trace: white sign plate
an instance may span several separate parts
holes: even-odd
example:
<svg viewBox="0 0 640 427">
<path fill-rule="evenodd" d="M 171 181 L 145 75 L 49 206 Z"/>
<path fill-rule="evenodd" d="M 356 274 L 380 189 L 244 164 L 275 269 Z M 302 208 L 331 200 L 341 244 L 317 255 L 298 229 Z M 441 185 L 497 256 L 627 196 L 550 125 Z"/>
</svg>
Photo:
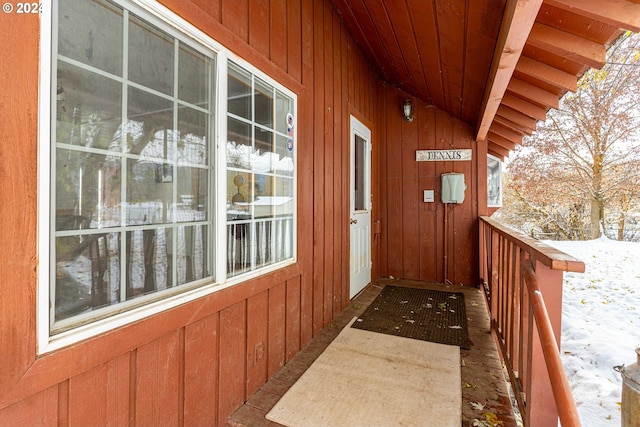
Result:
<svg viewBox="0 0 640 427">
<path fill-rule="evenodd" d="M 472 149 L 452 149 L 448 150 L 416 150 L 416 161 L 467 161 L 472 160 Z"/>
</svg>

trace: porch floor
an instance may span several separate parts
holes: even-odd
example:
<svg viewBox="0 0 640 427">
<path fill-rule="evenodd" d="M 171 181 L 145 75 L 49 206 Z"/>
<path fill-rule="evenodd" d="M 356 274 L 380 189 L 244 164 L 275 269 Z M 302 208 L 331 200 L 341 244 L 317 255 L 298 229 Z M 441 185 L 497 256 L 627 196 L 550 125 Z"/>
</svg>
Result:
<svg viewBox="0 0 640 427">
<path fill-rule="evenodd" d="M 265 384 L 240 408 L 227 420 L 227 427 L 276 427 L 281 425 L 265 419 L 265 416 L 287 391 L 326 348 L 354 316 L 359 316 L 373 301 L 385 285 L 405 286 L 446 290 L 464 293 L 471 346 L 470 350 L 461 349 L 462 427 L 473 426 L 474 420 L 485 421 L 487 414 L 494 414 L 503 427 L 517 426 L 496 344 L 490 331 L 488 311 L 481 291 L 475 288 L 447 286 L 415 281 L 391 279 L 378 279 L 367 287 L 351 301 L 350 305 L 337 316 L 331 324 L 319 333 L 288 363 Z M 484 405 L 481 409 L 473 407 L 477 404 Z"/>
</svg>

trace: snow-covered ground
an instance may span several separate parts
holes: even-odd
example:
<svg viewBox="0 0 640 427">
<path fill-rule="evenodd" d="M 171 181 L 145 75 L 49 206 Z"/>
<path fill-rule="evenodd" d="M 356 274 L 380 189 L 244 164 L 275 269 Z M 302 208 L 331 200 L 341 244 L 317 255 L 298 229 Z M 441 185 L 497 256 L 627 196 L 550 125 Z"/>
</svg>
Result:
<svg viewBox="0 0 640 427">
<path fill-rule="evenodd" d="M 620 374 L 612 368 L 617 365 L 634 363 L 636 359 L 635 348 L 640 347 L 640 243 L 622 242 L 601 238 L 596 240 L 575 242 L 563 241 L 544 241 L 548 244 L 583 261 L 586 266 L 586 273 L 565 273 L 563 300 L 563 316 L 561 350 L 564 367 L 571 385 L 583 427 L 620 426 L 621 413 L 620 409 L 622 381 Z"/>
</svg>

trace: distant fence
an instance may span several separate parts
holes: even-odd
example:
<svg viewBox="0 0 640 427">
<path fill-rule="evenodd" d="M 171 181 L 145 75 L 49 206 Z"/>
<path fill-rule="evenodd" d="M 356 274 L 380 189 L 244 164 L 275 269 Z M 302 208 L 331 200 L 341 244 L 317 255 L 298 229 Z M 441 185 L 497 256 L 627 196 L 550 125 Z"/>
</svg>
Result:
<svg viewBox="0 0 640 427">
<path fill-rule="evenodd" d="M 539 241 L 506 227 L 488 217 L 481 217 L 480 222 L 480 279 L 484 288 L 490 312 L 491 326 L 499 344 L 502 357 L 507 369 L 516 399 L 526 427 L 557 426 L 559 418 L 563 427 L 581 426 L 569 384 L 563 369 L 559 351 L 561 325 L 563 272 L 585 272 L 584 263 Z"/>
</svg>

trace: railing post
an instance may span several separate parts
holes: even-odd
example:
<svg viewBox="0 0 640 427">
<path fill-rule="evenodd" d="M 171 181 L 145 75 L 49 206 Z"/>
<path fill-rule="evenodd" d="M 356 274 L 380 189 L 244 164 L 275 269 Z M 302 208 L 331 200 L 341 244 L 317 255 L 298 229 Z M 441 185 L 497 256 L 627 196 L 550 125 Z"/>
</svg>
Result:
<svg viewBox="0 0 640 427">
<path fill-rule="evenodd" d="M 528 421 L 525 425 L 535 427 L 558 426 L 558 411 L 555 404 L 553 392 L 544 357 L 539 333 L 534 333 L 532 344 L 532 357 L 530 389 L 527 394 L 529 404 L 527 414 Z M 562 293 L 563 271 L 553 270 L 536 260 L 535 265 L 535 271 L 537 282 L 544 297 L 548 313 L 552 326 L 557 345 L 560 346 L 560 341 L 562 306 Z"/>
</svg>

